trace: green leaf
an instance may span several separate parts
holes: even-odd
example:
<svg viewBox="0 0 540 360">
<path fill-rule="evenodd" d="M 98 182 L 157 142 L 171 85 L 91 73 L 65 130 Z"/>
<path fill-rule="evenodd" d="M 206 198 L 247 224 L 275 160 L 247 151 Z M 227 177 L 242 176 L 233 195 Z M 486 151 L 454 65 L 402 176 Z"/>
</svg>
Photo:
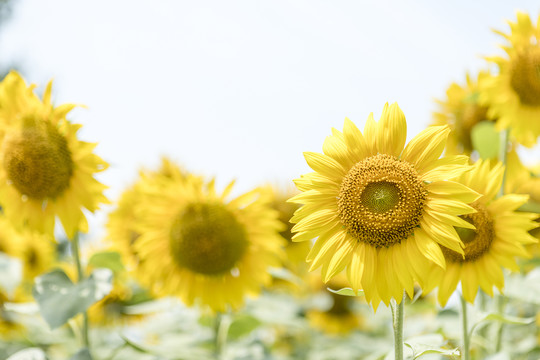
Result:
<svg viewBox="0 0 540 360">
<path fill-rule="evenodd" d="M 123 335 L 121 333 L 120 336 L 125 342 L 125 346 L 126 345 L 139 352 L 148 354 L 152 354 L 152 352 L 144 348 L 133 342 Z"/>
<path fill-rule="evenodd" d="M 490 121 L 481 121 L 472 128 L 471 133 L 471 138 L 474 149 L 477 151 L 482 159 L 488 159 L 497 158 L 499 152 L 500 136 L 498 132 L 496 131 L 494 122 Z"/>
<path fill-rule="evenodd" d="M 13 296 L 15 290 L 21 282 L 23 273 L 23 268 L 21 260 L 0 252 L 0 290 L 4 290 L 9 297 Z"/>
<path fill-rule="evenodd" d="M 405 342 L 404 344 L 412 350 L 413 354 L 413 359 L 417 359 L 424 355 L 432 354 L 436 354 L 448 356 L 460 356 L 460 352 L 458 348 L 452 349 L 447 349 L 437 348 L 429 345 L 423 344 L 412 344 Z"/>
<path fill-rule="evenodd" d="M 272 267 L 268 271 L 272 277 L 289 282 L 296 285 L 300 286 L 303 284 L 303 280 L 299 277 L 294 274 L 290 271 L 284 268 L 277 268 Z"/>
<path fill-rule="evenodd" d="M 444 337 L 440 334 L 426 334 L 410 338 L 407 342 L 403 343 L 412 350 L 412 355 L 413 359 L 417 359 L 424 355 L 432 354 L 436 354 L 448 356 L 459 356 L 460 354 L 459 349 L 447 349 L 443 348 L 447 342 Z"/>
<path fill-rule="evenodd" d="M 254 330 L 260 325 L 263 324 L 258 319 L 252 316 L 248 315 L 240 315 L 235 317 L 229 328 L 228 335 L 229 338 L 234 340 L 239 338 L 250 333 Z"/>
<path fill-rule="evenodd" d="M 517 211 L 526 212 L 540 213 L 540 203 L 539 203 L 529 200 L 529 201 L 520 207 Z"/>
<path fill-rule="evenodd" d="M 80 350 L 69 359 L 71 360 L 92 360 L 92 357 L 88 349 L 86 348 L 84 348 Z"/>
<path fill-rule="evenodd" d="M 98 252 L 93 254 L 88 261 L 88 265 L 95 268 L 108 268 L 116 274 L 125 270 L 124 265 L 123 265 L 120 253 L 113 251 L 104 251 L 102 252 Z"/>
<path fill-rule="evenodd" d="M 352 288 L 343 288 L 338 290 L 334 290 L 330 288 L 327 288 L 327 290 L 333 293 L 344 296 L 353 296 L 351 297 L 363 296 L 364 292 L 363 290 L 358 290 L 357 294 Z"/>
<path fill-rule="evenodd" d="M 100 300 L 110 292 L 112 288 L 112 272 L 108 269 L 95 269 L 89 277 L 76 284 L 74 284 L 62 270 L 56 269 L 35 279 L 35 283 L 32 292 L 39 306 L 41 314 L 52 329 L 59 327 L 65 323 L 74 316 L 87 310 L 91 305 Z"/>
<path fill-rule="evenodd" d="M 473 334 L 473 332 L 478 326 L 482 325 L 487 322 L 494 321 L 503 323 L 507 324 L 518 325 L 527 325 L 531 324 L 535 322 L 535 317 L 525 318 L 521 318 L 503 314 L 497 313 L 490 313 L 473 325 L 470 331 L 470 334 Z"/>
<path fill-rule="evenodd" d="M 19 351 L 8 358 L 5 360 L 47 360 L 46 354 L 45 353 L 42 349 L 38 348 L 28 348 Z"/>
</svg>

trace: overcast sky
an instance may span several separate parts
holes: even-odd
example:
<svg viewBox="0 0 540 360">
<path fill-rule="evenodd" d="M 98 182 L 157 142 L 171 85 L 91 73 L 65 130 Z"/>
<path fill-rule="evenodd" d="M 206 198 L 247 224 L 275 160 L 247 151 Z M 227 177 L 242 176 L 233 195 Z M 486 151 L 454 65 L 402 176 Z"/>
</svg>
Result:
<svg viewBox="0 0 540 360">
<path fill-rule="evenodd" d="M 502 39 L 491 32 L 491 27 L 508 31 L 505 19 L 515 20 L 516 9 L 527 11 L 536 19 L 540 11 L 539 1 L 321 1 L 317 0 L 227 1 L 63 1 L 17 0 L 11 20 L 0 27 L 0 68 L 17 62 L 28 81 L 44 86 L 51 77 L 55 79 L 54 95 L 56 103 L 72 102 L 85 104 L 89 108 L 74 111 L 70 119 L 83 125 L 81 140 L 100 143 L 96 152 L 112 165 L 100 178 L 110 189 L 108 195 L 113 199 L 134 180 L 139 166 L 156 166 L 161 155 L 170 155 L 189 170 L 217 177 L 221 185 L 236 177 L 239 192 L 266 182 L 285 184 L 309 170 L 302 156 L 303 151 L 321 151 L 323 141 L 333 126 L 341 130 L 346 116 L 362 127 L 370 111 L 380 115 L 384 103 L 397 101 L 407 117 L 409 139 L 430 123 L 431 112 L 436 109 L 432 98 L 442 97 L 451 81 L 463 82 L 466 71 L 476 72 L 487 65 L 481 56 L 500 53 L 497 46 Z"/>
</svg>

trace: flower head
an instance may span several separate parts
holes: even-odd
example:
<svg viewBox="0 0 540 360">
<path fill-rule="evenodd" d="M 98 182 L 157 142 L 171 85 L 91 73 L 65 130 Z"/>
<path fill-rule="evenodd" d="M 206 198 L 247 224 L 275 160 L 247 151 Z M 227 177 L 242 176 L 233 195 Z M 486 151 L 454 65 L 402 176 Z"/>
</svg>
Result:
<svg viewBox="0 0 540 360">
<path fill-rule="evenodd" d="M 224 311 L 229 307 L 235 309 L 242 305 L 245 295 L 258 293 L 261 287 L 270 281 L 268 266 L 278 266 L 281 253 L 282 239 L 278 233 L 284 228 L 277 218 L 277 213 L 268 206 L 271 198 L 264 189 L 256 189 L 229 201 L 227 199 L 234 183 L 229 184 L 221 195 L 216 192 L 213 180 L 207 183 L 201 177 L 190 175 L 184 178 L 159 177 L 144 184 L 144 205 L 139 208 L 138 222 L 135 230 L 139 235 L 133 245 L 139 258 L 138 275 L 142 283 L 159 295 L 178 295 L 186 304 L 191 305 L 197 302 L 216 311 Z"/>
<path fill-rule="evenodd" d="M 504 170 L 503 165 L 499 163 L 490 169 L 489 161 L 478 161 L 472 170 L 464 174 L 459 178 L 460 182 L 482 194 L 481 198 L 470 204 L 477 212 L 464 215 L 462 219 L 474 225 L 475 229 L 457 227 L 458 234 L 465 245 L 463 255 L 443 246 L 443 253 L 447 263 L 446 271 L 433 266 L 430 271 L 431 275 L 429 279 L 430 284 L 426 286 L 426 292 L 438 285 L 438 300 L 443 307 L 461 280 L 463 296 L 469 302 L 473 303 L 479 287 L 486 293 L 492 296 L 494 286 L 500 290 L 504 287 L 503 267 L 516 271 L 520 269 L 514 260 L 517 256 L 528 257 L 524 245 L 538 242 L 527 232 L 537 226 L 533 220 L 539 215 L 515 211 L 528 200 L 528 195 L 509 194 L 498 198 L 496 196 L 501 186 Z"/>
<path fill-rule="evenodd" d="M 76 106 L 70 103 L 55 108 L 51 102 L 51 93 L 52 83 L 49 83 L 41 101 L 33 92 L 33 86 L 27 87 L 23 79 L 15 72 L 10 72 L 0 84 L 0 197 L 6 216 L 19 225 L 26 224 L 35 229 L 53 236 L 55 219 L 59 217 L 68 237 L 72 238 L 76 231 L 86 232 L 89 228 L 82 208 L 92 212 L 98 209 L 100 203 L 108 202 L 103 193 L 105 187 L 92 176 L 108 167 L 106 163 L 92 152 L 96 145 L 77 140 L 77 131 L 82 127 L 67 120 L 66 115 Z"/>
<path fill-rule="evenodd" d="M 509 34 L 498 31 L 495 32 L 503 37 L 508 42 L 502 47 L 508 57 L 497 56 L 486 58 L 491 62 L 495 63 L 498 67 L 499 73 L 488 78 L 482 83 L 480 101 L 489 107 L 488 116 L 497 120 L 497 126 L 499 130 L 510 128 L 512 137 L 522 144 L 528 147 L 533 147 L 540 132 L 540 21 L 533 25 L 529 16 L 525 13 L 517 12 L 517 22 L 509 22 L 511 30 Z"/>
<path fill-rule="evenodd" d="M 457 216 L 475 211 L 465 203 L 477 200 L 478 194 L 459 183 L 446 180 L 459 175 L 468 168 L 466 155 L 440 158 L 450 131 L 449 126 L 432 126 L 420 133 L 406 145 L 406 117 L 396 103 L 384 108 L 380 121 L 376 123 L 370 114 L 363 133 L 347 118 L 342 132 L 334 129 L 323 145 L 323 154 L 309 152 L 304 154 L 308 164 L 314 171 L 294 181 L 301 192 L 289 201 L 303 204 L 290 221 L 296 224 L 293 229 L 295 241 L 305 241 L 318 237 L 307 258 L 313 270 L 320 267 L 324 282 L 346 269 L 353 290 L 363 289 L 367 300 L 376 308 L 381 300 L 386 304 L 393 298 L 400 302 L 404 289 L 412 297 L 415 280 L 426 278 L 430 260 L 444 269 L 445 260 L 438 243 L 463 254 L 462 243 L 452 226 L 467 223 Z"/>
<path fill-rule="evenodd" d="M 466 84 L 463 86 L 453 82 L 446 91 L 446 99 L 437 101 L 439 108 L 433 115 L 435 125 L 443 125 L 448 124 L 451 129 L 447 144 L 446 154 L 465 154 L 470 155 L 473 150 L 471 132 L 475 125 L 482 121 L 487 120 L 487 107 L 479 103 L 478 99 L 479 95 L 479 83 L 489 74 L 485 72 L 479 72 L 477 79 L 473 79 L 468 73 L 466 76 Z"/>
</svg>

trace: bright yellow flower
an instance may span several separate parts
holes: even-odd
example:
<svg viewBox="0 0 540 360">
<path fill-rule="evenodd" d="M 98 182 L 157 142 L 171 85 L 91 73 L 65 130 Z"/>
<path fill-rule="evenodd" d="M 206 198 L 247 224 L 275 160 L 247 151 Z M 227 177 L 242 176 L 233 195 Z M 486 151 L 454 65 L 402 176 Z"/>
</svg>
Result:
<svg viewBox="0 0 540 360">
<path fill-rule="evenodd" d="M 81 126 L 68 121 L 65 116 L 76 106 L 68 103 L 54 108 L 51 102 L 52 83 L 49 83 L 41 101 L 33 92 L 34 86 L 27 87 L 20 75 L 11 71 L 0 84 L 0 197 L 6 216 L 19 225 L 28 225 L 32 228 L 53 236 L 55 219 L 58 216 L 69 238 L 73 237 L 76 231 L 88 232 L 88 227 L 83 208 L 92 212 L 98 209 L 98 204 L 108 202 L 102 193 L 105 187 L 94 178 L 94 174 L 103 170 L 108 166 L 103 160 L 92 152 L 96 144 L 79 141 L 76 135 Z"/>
<path fill-rule="evenodd" d="M 507 58 L 499 56 L 489 57 L 488 60 L 496 64 L 499 69 L 498 75 L 492 76 L 483 81 L 480 101 L 489 107 L 488 116 L 497 120 L 497 126 L 499 130 L 510 128 L 512 137 L 525 146 L 533 147 L 540 133 L 540 21 L 533 25 L 529 16 L 525 13 L 517 12 L 517 22 L 509 22 L 511 31 L 509 35 L 499 31 L 495 32 L 504 37 L 508 43 L 501 48 L 507 53 Z"/>
<path fill-rule="evenodd" d="M 444 306 L 460 281 L 464 298 L 469 302 L 473 304 L 479 286 L 486 293 L 493 297 L 493 285 L 502 290 L 504 283 L 502 267 L 517 271 L 520 270 L 515 260 L 516 256 L 529 257 L 524 245 L 538 242 L 527 232 L 537 226 L 533 220 L 539 215 L 514 211 L 527 201 L 528 195 L 509 194 L 498 198 L 496 196 L 502 183 L 504 168 L 500 162 L 491 169 L 488 161 L 478 161 L 471 170 L 460 177 L 458 181 L 484 195 L 471 205 L 477 212 L 463 216 L 464 220 L 474 225 L 477 229 L 457 228 L 459 234 L 465 245 L 464 255 L 442 246 L 447 265 L 446 271 L 435 266 L 431 268 L 430 284 L 426 287 L 427 291 L 439 285 L 438 298 L 440 304 Z"/>
<path fill-rule="evenodd" d="M 448 124 L 451 129 L 446 148 L 446 154 L 465 154 L 470 155 L 473 150 L 473 146 L 471 136 L 471 131 L 476 124 L 487 119 L 487 107 L 479 104 L 478 100 L 479 94 L 479 82 L 488 75 L 486 72 L 480 72 L 476 81 L 472 79 L 468 73 L 466 76 L 466 85 L 462 86 L 456 83 L 452 83 L 446 91 L 446 99 L 442 100 L 436 100 L 439 105 L 439 111 L 433 113 L 434 125 L 443 125 Z"/>
<path fill-rule="evenodd" d="M 138 256 L 135 251 L 134 244 L 140 234 L 136 231 L 137 223 L 141 220 L 137 215 L 137 209 L 145 206 L 143 191 L 146 183 L 155 183 L 156 187 L 165 179 L 166 184 L 171 178 L 181 182 L 186 177 L 186 173 L 177 165 L 169 159 L 164 157 L 161 161 L 161 166 L 157 171 L 145 169 L 139 170 L 139 177 L 135 183 L 123 192 L 118 201 L 116 209 L 109 213 L 107 225 L 108 239 L 113 245 L 114 250 L 120 253 L 128 269 L 135 269 L 139 261 Z"/>
<path fill-rule="evenodd" d="M 404 290 L 412 297 L 415 279 L 420 281 L 428 275 L 429 259 L 444 269 L 445 260 L 438 243 L 463 254 L 462 244 L 453 226 L 471 226 L 457 216 L 475 211 L 465 203 L 477 200 L 478 194 L 458 183 L 444 180 L 458 176 L 467 169 L 468 157 L 461 155 L 440 158 L 450 131 L 449 126 L 431 126 L 418 135 L 406 146 L 406 119 L 398 104 L 385 105 L 380 121 L 376 124 L 371 113 L 362 134 L 349 119 L 345 119 L 343 133 L 334 129 L 323 145 L 323 154 L 308 152 L 304 153 L 307 163 L 314 171 L 294 181 L 301 193 L 289 201 L 304 204 L 290 221 L 297 224 L 293 227 L 295 241 L 307 241 L 319 236 L 308 256 L 312 270 L 320 267 L 325 283 L 346 268 L 349 280 L 353 289 L 363 289 L 367 300 L 376 308 L 381 300 L 388 305 L 391 298 L 401 302 Z"/>
<path fill-rule="evenodd" d="M 142 283 L 160 295 L 178 295 L 186 304 L 191 305 L 197 302 L 216 311 L 224 311 L 229 307 L 235 309 L 241 307 L 245 295 L 258 293 L 261 287 L 270 281 L 268 266 L 279 266 L 278 255 L 281 251 L 282 239 L 278 234 L 283 225 L 278 221 L 276 212 L 269 207 L 270 195 L 261 189 L 253 190 L 230 201 L 226 200 L 232 189 L 233 183 L 229 184 L 221 195 L 215 192 L 214 180 L 206 183 L 199 177 L 189 176 L 184 179 L 162 177 L 160 184 L 150 183 L 145 184 L 145 196 L 138 224 L 139 236 L 134 245 L 139 258 L 138 272 Z"/>
</svg>

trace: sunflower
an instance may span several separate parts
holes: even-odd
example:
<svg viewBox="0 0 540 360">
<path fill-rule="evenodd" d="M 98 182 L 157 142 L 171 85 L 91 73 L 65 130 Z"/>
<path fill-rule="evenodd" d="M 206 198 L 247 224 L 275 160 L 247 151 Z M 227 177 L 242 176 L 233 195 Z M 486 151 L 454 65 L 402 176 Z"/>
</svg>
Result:
<svg viewBox="0 0 540 360">
<path fill-rule="evenodd" d="M 485 72 L 480 72 L 476 80 L 472 79 L 470 75 L 466 73 L 466 85 L 462 86 L 456 83 L 452 83 L 446 91 L 446 99 L 442 100 L 436 100 L 439 106 L 439 111 L 433 113 L 434 125 L 443 125 L 448 124 L 451 129 L 447 144 L 446 151 L 447 154 L 465 154 L 470 155 L 473 150 L 473 146 L 471 136 L 471 132 L 474 126 L 482 121 L 487 120 L 487 112 L 488 108 L 478 103 L 479 91 L 479 84 L 488 74 Z"/>
<path fill-rule="evenodd" d="M 143 192 L 146 183 L 153 183 L 157 186 L 164 181 L 166 182 L 171 179 L 181 182 L 186 178 L 186 174 L 181 168 L 168 158 L 164 157 L 161 160 L 161 165 L 157 171 L 142 168 L 139 172 L 139 176 L 135 183 L 123 192 L 118 201 L 116 209 L 109 213 L 106 226 L 108 235 L 106 239 L 113 244 L 114 249 L 120 253 L 127 267 L 131 269 L 135 269 L 140 259 L 135 251 L 134 244 L 140 235 L 136 229 L 139 219 L 136 210 L 140 207 L 145 206 Z"/>
<path fill-rule="evenodd" d="M 17 258 L 21 260 L 23 267 L 23 278 L 27 285 L 31 284 L 34 278 L 49 269 L 54 265 L 56 258 L 56 245 L 50 236 L 26 228 L 18 229 L 13 226 L 4 216 L 0 215 L 0 227 L 2 231 L 0 235 L 0 251 Z"/>
<path fill-rule="evenodd" d="M 103 160 L 92 152 L 96 145 L 77 140 L 77 132 L 81 126 L 68 121 L 65 116 L 76 106 L 70 103 L 55 107 L 51 104 L 52 83 L 48 83 L 41 101 L 33 92 L 34 86 L 28 87 L 20 75 L 11 71 L 0 84 L 0 197 L 6 216 L 19 225 L 25 225 L 53 236 L 55 217 L 58 216 L 69 239 L 74 236 L 76 231 L 88 232 L 88 225 L 82 209 L 84 208 L 92 212 L 98 209 L 98 204 L 108 202 L 103 193 L 105 186 L 98 182 L 92 175 L 105 169 L 107 165 Z"/>
<path fill-rule="evenodd" d="M 528 167 L 524 166 L 515 150 L 513 150 L 508 153 L 507 158 L 505 189 L 505 193 L 529 194 L 531 200 L 537 203 L 540 203 L 540 170 L 533 167 Z"/>
<path fill-rule="evenodd" d="M 465 244 L 464 255 L 442 246 L 442 251 L 446 260 L 447 266 L 446 271 L 435 266 L 431 268 L 430 284 L 426 288 L 426 292 L 438 285 L 438 301 L 443 307 L 461 280 L 462 292 L 464 297 L 468 302 L 473 303 L 479 286 L 486 293 L 493 297 L 493 285 L 502 290 L 504 283 L 502 267 L 515 271 L 520 270 L 515 260 L 516 256 L 529 257 L 524 245 L 538 242 L 527 232 L 537 226 L 533 219 L 539 216 L 536 214 L 514 211 L 527 201 L 528 195 L 510 194 L 495 198 L 502 184 L 504 169 L 501 162 L 491 168 L 488 161 L 477 161 L 471 171 L 461 175 L 460 182 L 482 194 L 481 198 L 471 204 L 476 211 L 475 213 L 464 215 L 463 219 L 475 226 L 476 230 L 460 227 L 456 228 L 461 239 Z"/>
<path fill-rule="evenodd" d="M 159 184 L 151 183 L 145 184 L 144 205 L 140 207 L 138 230 L 139 236 L 134 245 L 140 260 L 138 270 L 141 282 L 159 295 L 178 295 L 188 306 L 197 302 L 215 311 L 225 311 L 228 307 L 236 309 L 242 306 L 244 295 L 258 293 L 262 284 L 266 284 L 271 280 L 267 270 L 269 266 L 279 266 L 279 257 L 283 240 L 278 234 L 283 228 L 277 217 L 277 212 L 269 207 L 270 195 L 262 189 L 255 189 L 230 201 L 226 200 L 233 187 L 231 182 L 222 194 L 216 193 L 214 179 L 206 184 L 201 177 L 189 176 L 181 180 L 174 178 L 165 178 Z"/>
<path fill-rule="evenodd" d="M 540 21 L 534 27 L 528 14 L 517 12 L 517 22 L 509 22 L 511 31 L 509 35 L 499 31 L 494 31 L 505 38 L 508 43 L 502 47 L 508 57 L 494 56 L 486 59 L 496 64 L 499 70 L 497 75 L 488 77 L 482 84 L 482 89 L 480 99 L 482 103 L 489 107 L 488 116 L 497 119 L 497 129 L 502 130 L 510 127 L 512 137 L 525 146 L 533 147 L 540 132 Z"/>
<path fill-rule="evenodd" d="M 387 306 L 392 297 L 399 303 L 405 290 L 409 296 L 413 296 L 415 279 L 421 281 L 427 274 L 430 259 L 443 269 L 446 262 L 438 243 L 463 254 L 463 245 L 453 227 L 455 225 L 470 227 L 471 225 L 457 216 L 475 211 L 465 203 L 477 200 L 478 194 L 459 183 L 445 180 L 458 176 L 467 169 L 468 156 L 456 155 L 439 159 L 450 131 L 448 126 L 432 126 L 421 132 L 404 148 L 406 140 L 406 119 L 398 104 L 386 104 L 379 122 L 375 123 L 372 113 L 368 118 L 363 134 L 349 119 L 345 119 L 343 133 L 334 129 L 323 145 L 323 154 L 309 152 L 303 153 L 308 164 L 314 171 L 294 181 L 301 192 L 289 201 L 304 204 L 291 219 L 295 241 L 306 241 L 319 236 L 307 257 L 312 270 L 321 267 L 323 281 L 327 281 L 346 268 L 351 287 L 355 290 L 363 289 L 367 300 L 376 309 L 381 299 Z"/>
</svg>

